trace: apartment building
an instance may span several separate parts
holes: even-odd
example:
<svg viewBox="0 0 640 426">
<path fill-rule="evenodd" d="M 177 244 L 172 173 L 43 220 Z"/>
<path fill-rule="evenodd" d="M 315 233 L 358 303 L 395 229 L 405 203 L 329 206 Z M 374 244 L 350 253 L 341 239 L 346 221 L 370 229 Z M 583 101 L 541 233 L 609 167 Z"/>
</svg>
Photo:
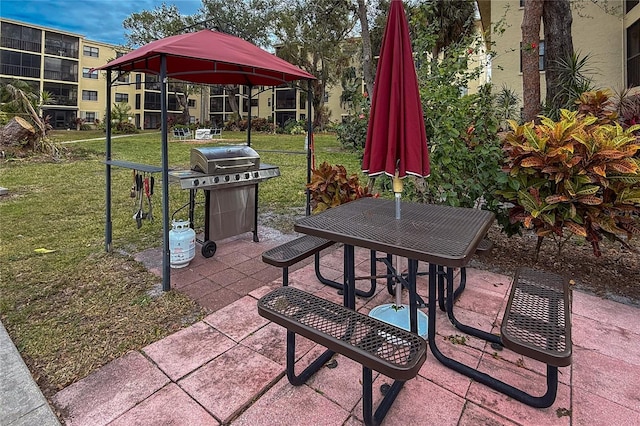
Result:
<svg viewBox="0 0 640 426">
<path fill-rule="evenodd" d="M 83 118 L 88 124 L 103 121 L 106 113 L 107 103 L 105 73 L 91 70 L 126 52 L 117 46 L 91 40 L 81 35 L 7 19 L 0 19 L 0 84 L 16 79 L 27 82 L 37 92 L 46 91 L 52 93 L 52 102 L 42 107 L 42 116 L 50 116 L 50 124 L 56 129 L 75 128 L 76 118 Z M 253 118 L 262 117 L 282 127 L 289 120 L 303 120 L 307 117 L 306 93 L 291 87 L 254 87 L 249 97 L 248 87 L 240 87 L 235 97 L 241 116 L 246 117 L 250 112 Z M 160 88 L 158 76 L 132 73 L 121 76 L 111 76 L 116 80 L 112 86 L 111 103 L 127 102 L 130 107 L 129 121 L 140 129 L 160 128 Z M 188 102 L 190 122 L 210 123 L 220 126 L 231 118 L 232 110 L 229 100 L 230 92 L 223 86 L 201 86 L 189 91 Z M 184 92 L 184 84 L 169 84 L 168 107 L 170 116 L 179 116 L 182 112 L 175 94 Z M 344 112 L 339 103 L 339 95 L 327 95 L 325 99 L 334 111 L 333 118 L 338 120 Z"/>
<path fill-rule="evenodd" d="M 640 8 L 638 0 L 609 0 L 606 4 L 602 2 L 596 3 L 588 1 L 574 3 L 572 10 L 572 34 L 574 50 L 582 56 L 590 54 L 588 65 L 593 71 L 589 75 L 597 87 L 618 90 L 628 87 L 640 85 Z M 521 27 L 524 9 L 524 0 L 477 0 L 485 30 L 502 19 L 507 25 L 503 34 L 491 33 L 490 40 L 493 52 L 491 78 L 494 88 L 499 89 L 504 85 L 513 90 L 522 100 L 522 83 L 520 42 L 522 38 Z M 546 65 L 544 57 L 544 40 L 541 40 L 540 49 L 541 92 L 544 99 L 545 93 L 544 69 Z"/>
</svg>

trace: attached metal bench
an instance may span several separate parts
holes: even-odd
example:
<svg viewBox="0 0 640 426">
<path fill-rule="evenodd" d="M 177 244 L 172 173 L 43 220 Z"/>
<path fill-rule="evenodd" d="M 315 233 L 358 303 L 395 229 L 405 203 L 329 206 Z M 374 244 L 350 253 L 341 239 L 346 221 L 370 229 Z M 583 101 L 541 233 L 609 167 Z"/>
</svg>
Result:
<svg viewBox="0 0 640 426">
<path fill-rule="evenodd" d="M 344 284 L 328 279 L 321 274 L 320 269 L 320 251 L 335 244 L 334 242 L 322 238 L 309 235 L 304 235 L 300 237 L 268 250 L 263 253 L 262 258 L 263 262 L 270 264 L 274 266 L 283 268 L 283 286 L 288 286 L 289 280 L 288 275 L 288 268 L 293 265 L 315 254 L 315 269 L 316 275 L 319 281 L 324 284 L 340 290 L 344 288 Z M 363 297 L 371 297 L 375 292 L 375 279 L 373 279 L 371 289 L 366 292 L 356 289 L 356 295 Z"/>
<path fill-rule="evenodd" d="M 433 355 L 443 364 L 463 374 L 527 405 L 538 408 L 550 407 L 556 399 L 558 380 L 558 367 L 568 366 L 571 362 L 571 350 L 570 292 L 567 280 L 555 274 L 521 267 L 516 272 L 502 323 L 500 337 L 475 328 L 457 323 L 456 327 L 465 333 L 491 342 L 496 349 L 505 347 L 519 354 L 542 362 L 547 365 L 547 390 L 543 396 L 535 396 L 496 379 L 491 376 L 445 356 L 438 349 L 435 340 L 429 342 Z M 452 286 L 450 282 L 453 278 L 453 271 L 447 271 L 447 293 L 452 295 Z M 447 297 L 447 313 L 452 312 L 453 302 L 451 297 Z"/>
<path fill-rule="evenodd" d="M 305 235 L 268 250 L 262 254 L 262 258 L 263 262 L 270 264 L 274 266 L 283 268 L 283 286 L 288 286 L 288 268 L 293 265 L 328 247 L 332 246 L 334 242 L 318 237 Z"/>
<path fill-rule="evenodd" d="M 287 376 L 290 383 L 295 386 L 302 385 L 314 374 L 337 352 L 361 364 L 363 368 L 362 386 L 363 390 L 363 416 L 366 425 L 378 424 L 383 420 L 405 381 L 415 377 L 426 359 L 426 342 L 418 335 L 292 287 L 281 287 L 262 297 L 258 302 L 258 311 L 260 315 L 287 329 Z M 299 375 L 295 374 L 295 334 L 301 335 L 327 348 L 325 352 L 305 368 Z M 372 370 L 377 371 L 395 380 L 393 384 L 373 414 L 372 379 Z"/>
<path fill-rule="evenodd" d="M 557 383 L 557 367 L 570 366 L 572 353 L 569 286 L 568 281 L 562 277 L 548 272 L 534 270 L 529 268 L 519 268 L 516 273 L 501 328 L 501 339 L 504 346 L 509 349 L 525 356 L 542 362 L 554 368 Z"/>
</svg>

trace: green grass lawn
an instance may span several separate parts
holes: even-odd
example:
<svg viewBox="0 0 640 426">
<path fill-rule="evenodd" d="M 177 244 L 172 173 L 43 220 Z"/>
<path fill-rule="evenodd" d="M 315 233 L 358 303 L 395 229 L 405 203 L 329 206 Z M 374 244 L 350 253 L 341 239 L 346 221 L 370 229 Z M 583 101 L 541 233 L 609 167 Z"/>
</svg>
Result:
<svg viewBox="0 0 640 426">
<path fill-rule="evenodd" d="M 130 197 L 132 170 L 113 167 L 112 177 L 113 253 L 104 252 L 105 192 L 104 139 L 63 145 L 68 155 L 56 162 L 39 159 L 23 159 L 2 162 L 0 169 L 0 186 L 9 188 L 9 194 L 0 198 L 0 318 L 47 396 L 130 350 L 138 349 L 198 320 L 204 313 L 192 301 L 176 292 L 156 293 L 160 280 L 132 259 L 135 253 L 162 244 L 161 186 L 158 175 L 154 200 L 154 223 L 145 221 L 141 229 L 137 229 L 133 215 L 137 209 Z M 281 213 L 303 208 L 305 202 L 306 156 L 302 154 L 282 153 L 271 151 L 304 151 L 304 136 L 252 134 L 252 145 L 261 155 L 261 162 L 279 165 L 281 176 L 260 185 L 260 210 Z M 160 137 L 158 132 L 148 132 L 112 140 L 112 155 L 114 159 L 157 165 L 161 164 Z M 328 161 L 333 164 L 342 164 L 351 172 L 359 172 L 360 162 L 356 154 L 342 151 L 334 135 L 315 135 L 316 162 Z M 187 141 L 171 141 L 169 145 L 169 166 L 174 169 L 189 168 L 190 149 L 196 145 Z M 55 132 L 53 137 L 59 142 L 105 137 L 99 132 Z M 187 203 L 189 193 L 172 184 L 169 191 L 171 213 Z M 245 133 L 224 132 L 224 141 L 207 141 L 208 144 L 244 143 Z M 54 250 L 49 253 L 37 253 L 35 249 Z M 178 214 L 186 219 L 187 211 Z"/>
</svg>

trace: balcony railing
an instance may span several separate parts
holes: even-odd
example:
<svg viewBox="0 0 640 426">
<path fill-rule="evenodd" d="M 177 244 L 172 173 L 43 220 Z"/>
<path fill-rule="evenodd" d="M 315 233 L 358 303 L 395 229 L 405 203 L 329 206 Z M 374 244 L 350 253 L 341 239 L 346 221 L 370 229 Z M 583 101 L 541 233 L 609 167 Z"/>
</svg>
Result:
<svg viewBox="0 0 640 426">
<path fill-rule="evenodd" d="M 58 95 L 53 95 L 52 97 L 55 101 L 56 102 L 50 104 L 53 105 L 58 105 L 73 106 L 77 106 L 78 101 L 77 97 L 73 97 Z"/>
<path fill-rule="evenodd" d="M 42 46 L 41 42 L 36 42 L 24 40 L 17 39 L 5 36 L 0 36 L 0 45 L 3 47 L 20 50 L 35 52 L 41 52 Z"/>
<path fill-rule="evenodd" d="M 146 82 L 145 84 L 146 90 L 159 91 L 161 90 L 161 84 L 158 82 Z"/>
<path fill-rule="evenodd" d="M 44 78 L 47 79 L 51 80 L 68 81 L 77 82 L 78 80 L 77 75 L 74 75 L 67 72 L 56 71 L 48 70 L 44 70 Z"/>
<path fill-rule="evenodd" d="M 5 75 L 22 76 L 20 77 L 40 78 L 40 68 L 20 66 L 16 65 L 6 64 L 1 64 L 1 73 Z"/>
<path fill-rule="evenodd" d="M 45 53 L 47 54 L 59 56 L 64 57 L 74 58 L 78 58 L 78 54 L 79 52 L 77 48 L 76 49 L 69 47 L 46 43 L 45 46 Z"/>
</svg>

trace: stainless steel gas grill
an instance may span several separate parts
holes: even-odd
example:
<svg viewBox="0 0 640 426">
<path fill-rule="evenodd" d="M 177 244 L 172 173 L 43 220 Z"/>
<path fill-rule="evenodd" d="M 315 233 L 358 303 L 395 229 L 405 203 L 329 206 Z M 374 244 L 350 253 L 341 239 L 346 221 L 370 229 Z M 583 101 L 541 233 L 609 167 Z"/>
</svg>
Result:
<svg viewBox="0 0 640 426">
<path fill-rule="evenodd" d="M 247 232 L 253 232 L 253 241 L 258 242 L 257 229 L 258 183 L 280 175 L 279 167 L 261 163 L 258 153 L 249 146 L 220 146 L 210 147 L 192 148 L 190 156 L 191 170 L 169 171 L 170 180 L 179 182 L 181 188 L 190 190 L 189 218 L 193 227 L 196 193 L 198 189 L 203 190 L 205 198 L 204 236 L 202 242 L 202 255 L 207 258 L 214 255 L 217 247 L 214 241 Z"/>
</svg>

